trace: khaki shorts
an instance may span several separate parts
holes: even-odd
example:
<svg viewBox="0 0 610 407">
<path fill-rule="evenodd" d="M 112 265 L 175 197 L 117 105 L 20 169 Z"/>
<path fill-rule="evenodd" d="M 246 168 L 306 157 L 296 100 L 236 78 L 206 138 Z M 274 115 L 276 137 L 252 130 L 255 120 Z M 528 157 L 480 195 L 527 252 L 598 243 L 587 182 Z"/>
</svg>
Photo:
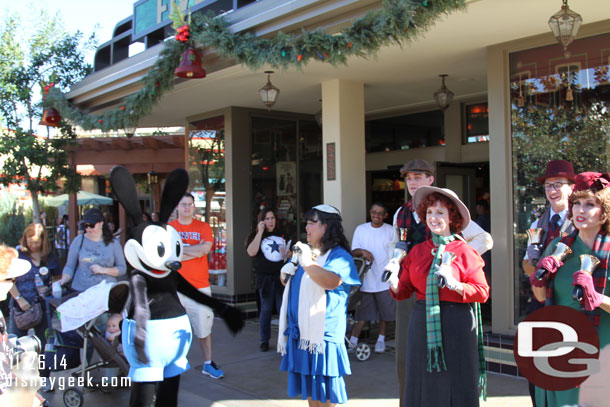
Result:
<svg viewBox="0 0 610 407">
<path fill-rule="evenodd" d="M 211 334 L 214 318 L 214 314 L 212 309 L 195 301 L 188 297 L 178 292 L 178 296 L 188 315 L 191 324 L 193 335 L 199 338 L 205 338 Z M 212 295 L 211 287 L 207 287 L 199 289 L 200 292 L 211 297 Z"/>
<path fill-rule="evenodd" d="M 393 321 L 395 317 L 396 302 L 392 297 L 389 290 L 374 293 L 364 292 L 359 292 L 362 295 L 360 304 L 356 311 L 355 316 L 356 321 Z"/>
</svg>

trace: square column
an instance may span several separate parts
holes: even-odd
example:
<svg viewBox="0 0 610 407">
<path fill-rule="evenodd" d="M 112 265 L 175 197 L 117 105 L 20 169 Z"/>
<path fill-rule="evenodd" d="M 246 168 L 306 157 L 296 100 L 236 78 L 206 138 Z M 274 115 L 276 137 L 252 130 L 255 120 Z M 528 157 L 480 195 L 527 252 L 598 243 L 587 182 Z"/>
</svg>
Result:
<svg viewBox="0 0 610 407">
<path fill-rule="evenodd" d="M 323 197 L 325 203 L 335 206 L 342 212 L 343 226 L 347 238 L 351 241 L 355 227 L 366 220 L 366 187 L 365 154 L 364 101 L 364 86 L 362 82 L 338 79 L 334 79 L 322 82 L 323 138 Z"/>
</svg>

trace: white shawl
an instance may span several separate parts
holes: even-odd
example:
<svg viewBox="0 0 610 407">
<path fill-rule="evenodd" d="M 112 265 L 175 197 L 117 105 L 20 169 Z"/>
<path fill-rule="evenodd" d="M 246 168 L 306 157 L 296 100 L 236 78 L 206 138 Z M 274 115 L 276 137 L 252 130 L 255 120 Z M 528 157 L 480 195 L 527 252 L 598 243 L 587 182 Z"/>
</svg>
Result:
<svg viewBox="0 0 610 407">
<path fill-rule="evenodd" d="M 311 353 L 315 352 L 320 353 L 324 353 L 324 328 L 326 305 L 326 291 L 312 280 L 308 273 L 304 272 L 301 282 L 299 293 L 298 312 L 298 325 L 300 333 L 299 348 L 307 350 Z M 289 280 L 284 290 L 279 319 L 279 328 L 277 349 L 278 353 L 285 355 L 288 338 L 284 333 L 287 328 L 287 311 L 291 280 Z M 323 255 L 318 256 L 316 262 L 320 267 L 324 266 L 332 248 Z"/>
</svg>

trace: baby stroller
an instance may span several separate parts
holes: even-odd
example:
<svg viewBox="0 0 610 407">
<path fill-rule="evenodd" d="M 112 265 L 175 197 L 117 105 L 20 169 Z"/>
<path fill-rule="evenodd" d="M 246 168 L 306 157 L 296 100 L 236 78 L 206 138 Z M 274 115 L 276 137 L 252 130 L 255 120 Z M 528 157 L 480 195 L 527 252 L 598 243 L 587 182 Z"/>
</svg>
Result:
<svg viewBox="0 0 610 407">
<path fill-rule="evenodd" d="M 95 325 L 98 318 L 106 312 L 124 314 L 130 303 L 129 283 L 124 281 L 110 284 L 103 282 L 81 293 L 71 293 L 59 299 L 48 299 L 49 305 L 57 311 L 62 327 L 59 331 L 50 326 L 48 343 L 51 345 L 45 349 L 45 359 L 50 362 L 51 371 L 57 371 L 78 368 L 70 374 L 76 378 L 81 377 L 80 383 L 84 383 L 84 387 L 93 390 L 98 389 L 103 392 L 109 392 L 121 386 L 115 384 L 114 377 L 120 378 L 129 375 L 129 365 L 124 356 L 119 353 L 116 344 L 110 343 Z M 66 407 L 81 407 L 84 402 L 83 390 L 78 387 L 68 387 L 63 394 L 63 400 Z M 98 369 L 102 369 L 106 372 L 112 372 L 113 380 L 92 379 L 88 380 L 90 373 Z M 92 305 L 90 300 L 94 297 L 98 297 L 100 305 Z M 93 350 L 99 357 L 99 361 L 93 362 Z M 79 310 L 83 310 L 82 319 L 77 318 Z M 128 381 L 118 380 L 115 382 L 129 385 Z M 107 302 L 102 301 L 107 297 Z"/>
<path fill-rule="evenodd" d="M 347 312 L 348 314 L 348 331 L 350 333 L 355 323 L 355 312 L 361 300 L 360 286 L 354 286 L 351 290 L 348 300 Z M 371 355 L 371 348 L 369 344 L 365 342 L 359 342 L 355 350 L 355 356 L 360 361 L 365 361 L 369 359 Z M 361 282 L 365 275 L 369 270 L 371 266 L 371 262 L 359 257 L 354 257 L 353 259 L 357 269 L 360 280 Z M 346 331 L 345 342 L 348 347 L 350 343 L 349 338 Z"/>
</svg>

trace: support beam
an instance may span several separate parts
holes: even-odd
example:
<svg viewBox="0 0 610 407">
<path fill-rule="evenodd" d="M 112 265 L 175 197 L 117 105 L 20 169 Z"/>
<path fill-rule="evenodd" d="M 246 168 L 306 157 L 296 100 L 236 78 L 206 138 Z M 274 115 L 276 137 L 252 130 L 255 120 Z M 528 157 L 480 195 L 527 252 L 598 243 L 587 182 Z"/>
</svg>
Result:
<svg viewBox="0 0 610 407">
<path fill-rule="evenodd" d="M 364 139 L 364 83 L 355 81 L 333 79 L 322 83 L 323 129 L 323 197 L 325 203 L 335 206 L 341 211 L 343 219 L 343 226 L 346 236 L 350 240 L 357 225 L 364 222 L 366 217 L 365 137 Z"/>
</svg>

